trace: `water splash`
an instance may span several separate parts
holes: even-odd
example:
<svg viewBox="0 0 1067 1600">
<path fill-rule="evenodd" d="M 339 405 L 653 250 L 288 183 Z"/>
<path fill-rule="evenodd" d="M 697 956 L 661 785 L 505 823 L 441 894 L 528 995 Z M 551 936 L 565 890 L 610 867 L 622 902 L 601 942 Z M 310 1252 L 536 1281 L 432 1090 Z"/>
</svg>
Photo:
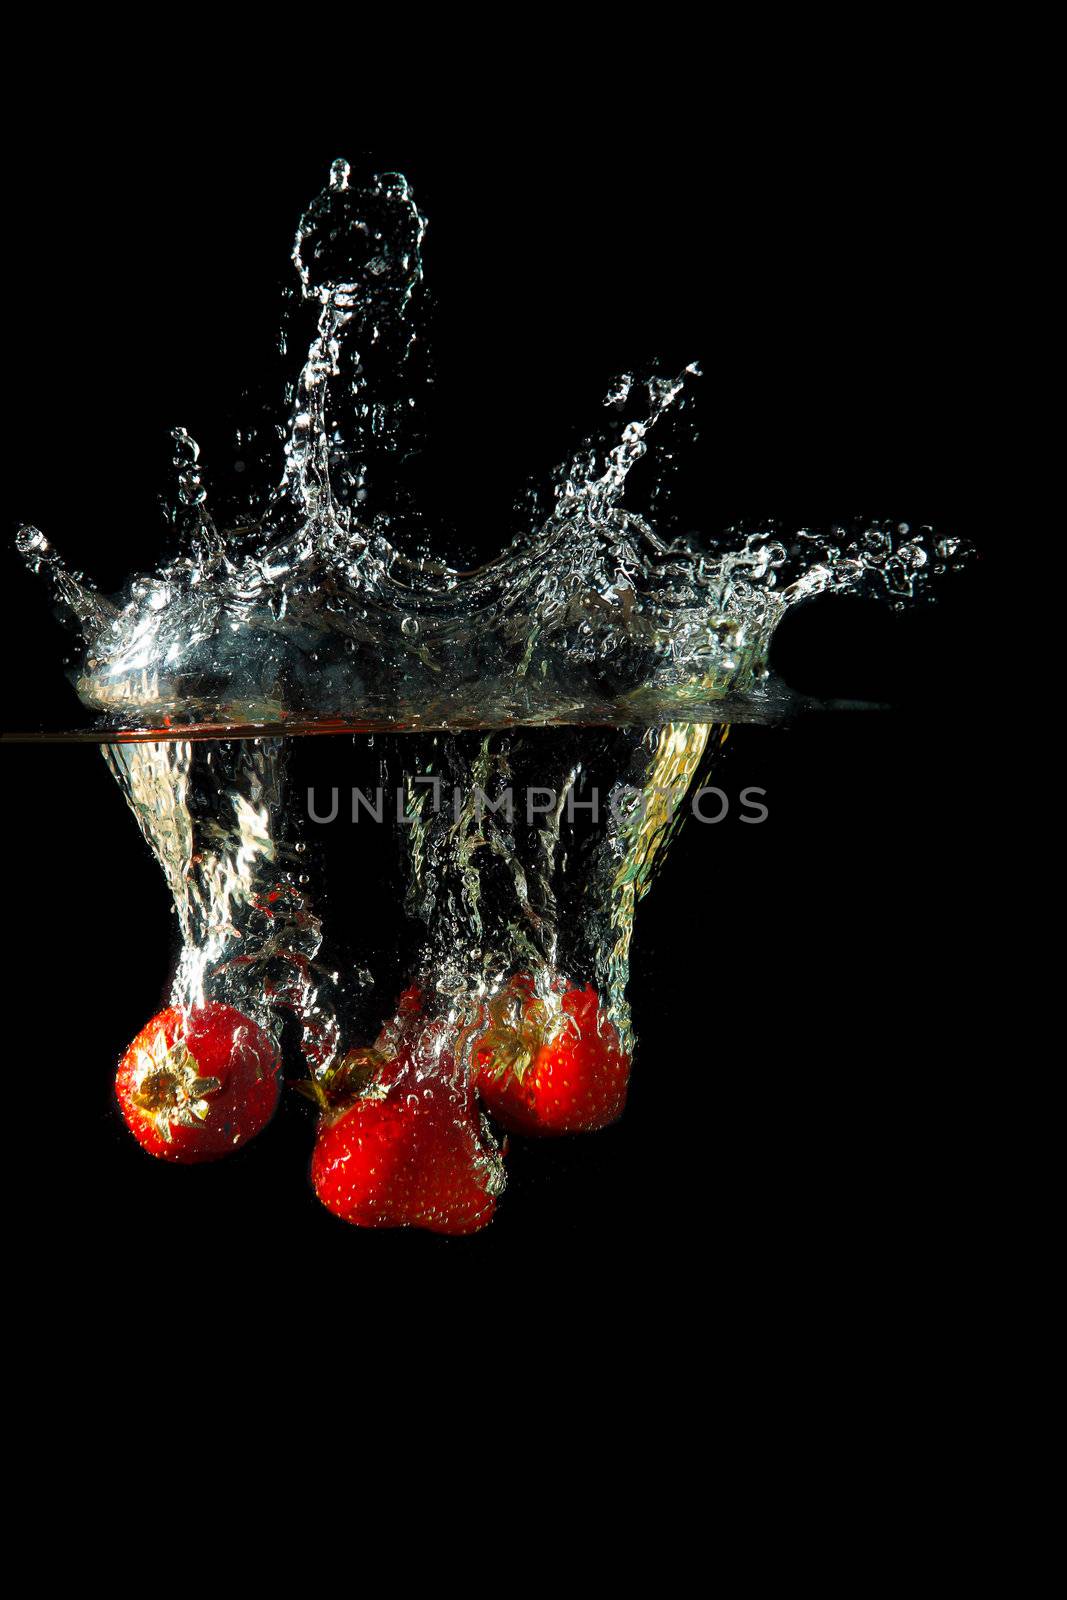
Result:
<svg viewBox="0 0 1067 1600">
<path fill-rule="evenodd" d="M 634 467 L 654 450 L 657 430 L 683 410 L 700 373 L 694 362 L 677 374 L 623 375 L 605 396 L 610 426 L 556 469 L 548 511 L 485 567 L 463 572 L 435 559 L 387 464 L 410 450 L 418 410 L 423 220 L 405 178 L 391 173 L 354 186 L 347 163 L 335 162 L 328 186 L 301 218 L 293 254 L 302 299 L 316 321 L 297 379 L 278 486 L 230 533 L 214 525 L 195 441 L 183 428 L 174 431 L 180 555 L 109 603 L 64 567 L 40 533 L 24 529 L 19 546 L 32 565 L 45 572 L 87 641 L 86 660 L 76 685 L 83 702 L 117 728 L 345 721 L 361 726 L 498 726 L 582 722 L 650 723 L 685 717 L 714 718 L 717 700 L 761 693 L 773 632 L 788 608 L 825 591 L 879 592 L 894 604 L 914 599 L 960 552 L 956 541 L 888 522 L 818 531 L 734 530 L 702 541 L 664 535 L 627 497 Z"/>
<path fill-rule="evenodd" d="M 635 915 L 682 815 L 682 802 L 715 757 L 730 721 L 773 703 L 767 663 L 774 631 L 790 609 L 822 593 L 875 593 L 896 607 L 916 600 L 967 553 L 958 540 L 888 521 L 817 529 L 735 528 L 695 539 L 667 529 L 658 511 L 701 370 L 623 374 L 605 395 L 606 425 L 554 471 L 544 504 L 495 559 L 472 571 L 451 567 L 434 554 L 402 467 L 417 444 L 426 379 L 421 257 L 426 224 L 402 175 L 385 173 L 360 186 L 341 160 L 299 223 L 293 254 L 301 307 L 314 322 L 292 392 L 278 481 L 229 528 L 213 518 L 197 443 L 182 427 L 172 433 L 178 555 L 110 601 L 65 567 L 41 532 L 23 528 L 18 546 L 86 642 L 76 690 L 99 720 L 107 760 L 169 882 L 182 938 L 172 1003 L 186 1013 L 216 999 L 270 1028 L 285 1011 L 298 1017 L 304 1072 L 331 1130 L 342 1110 L 399 1104 L 397 1128 L 421 1125 L 435 1150 L 445 1148 L 441 1107 L 463 1132 L 475 1193 L 461 1227 L 480 1226 L 502 1186 L 502 1169 L 475 1117 L 475 1097 L 526 1131 L 598 1126 L 618 1113 L 634 1042 L 626 994 Z M 286 800 L 287 740 L 231 736 L 266 726 L 284 731 L 391 730 L 383 765 L 407 800 L 396 843 L 406 862 L 406 913 L 419 935 L 398 1002 L 372 1043 L 366 1021 L 373 974 L 323 960 L 330 887 Z M 612 1091 L 562 1111 L 561 1096 L 593 1061 Z M 576 826 L 567 802 L 591 782 L 606 799 L 596 826 Z M 503 808 L 507 793 L 550 797 L 524 816 Z M 670 444 L 640 497 L 633 486 L 666 434 Z M 439 1197 L 405 1219 L 443 1227 Z M 380 1194 L 355 1220 L 396 1216 Z M 460 520 L 478 495 L 473 477 L 458 488 Z M 558 1072 L 540 1108 L 531 1084 Z"/>
</svg>

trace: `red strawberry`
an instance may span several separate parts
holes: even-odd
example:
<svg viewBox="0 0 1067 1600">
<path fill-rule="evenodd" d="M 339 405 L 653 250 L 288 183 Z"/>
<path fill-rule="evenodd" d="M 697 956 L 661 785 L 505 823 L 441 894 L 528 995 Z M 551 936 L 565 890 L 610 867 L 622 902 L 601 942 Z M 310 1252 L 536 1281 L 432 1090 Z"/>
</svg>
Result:
<svg viewBox="0 0 1067 1600">
<path fill-rule="evenodd" d="M 324 1116 L 312 1161 L 311 1176 L 317 1196 L 332 1214 L 356 1225 L 375 1228 L 414 1226 L 443 1234 L 463 1235 L 478 1231 L 489 1222 L 503 1184 L 503 1168 L 498 1156 L 481 1142 L 475 1099 L 469 1086 L 454 1082 L 454 1055 L 441 1047 L 444 1024 L 438 1021 L 413 1034 L 414 1008 L 406 1007 L 406 1014 L 384 1029 L 374 1052 L 359 1052 L 349 1059 L 374 1073 L 356 1100 Z M 378 1052 L 395 1044 L 397 1053 L 386 1061 Z"/>
<path fill-rule="evenodd" d="M 187 1163 L 216 1159 L 239 1147 L 263 1128 L 273 1115 L 280 1094 L 278 1049 L 262 1028 L 230 1006 L 210 1002 L 183 1012 L 169 1007 L 151 1020 L 130 1045 L 117 1068 L 116 1091 L 121 1111 L 133 1135 L 148 1153 L 166 1160 Z"/>
<path fill-rule="evenodd" d="M 560 980 L 547 997 L 537 994 L 532 979 L 523 974 L 513 980 L 490 1004 L 490 1026 L 477 1045 L 474 1056 L 478 1090 L 484 1104 L 506 1130 L 526 1134 L 554 1134 L 589 1131 L 606 1126 L 622 1115 L 628 1087 L 630 1058 L 591 985 L 580 989 Z"/>
</svg>

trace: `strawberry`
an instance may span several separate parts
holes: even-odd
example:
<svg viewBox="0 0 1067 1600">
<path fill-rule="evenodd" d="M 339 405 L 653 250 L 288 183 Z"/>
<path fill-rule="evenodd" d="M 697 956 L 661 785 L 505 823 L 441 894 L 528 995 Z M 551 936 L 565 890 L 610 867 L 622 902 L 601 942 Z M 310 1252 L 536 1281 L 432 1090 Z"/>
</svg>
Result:
<svg viewBox="0 0 1067 1600">
<path fill-rule="evenodd" d="M 526 1134 L 555 1134 L 590 1131 L 606 1126 L 622 1115 L 628 1087 L 630 1056 L 590 985 L 580 989 L 559 978 L 553 981 L 546 994 L 538 992 L 531 977 L 520 974 L 489 1003 L 489 1026 L 476 1045 L 474 1058 L 477 1087 L 484 1105 L 506 1130 Z"/>
<path fill-rule="evenodd" d="M 165 1160 L 187 1163 L 216 1159 L 239 1147 L 263 1128 L 273 1115 L 279 1096 L 279 1054 L 273 1041 L 257 1024 L 232 1007 L 210 1002 L 184 1011 L 172 1007 L 161 1012 L 144 1027 L 126 1051 L 117 1070 L 116 1091 L 121 1111 L 132 1133 L 146 1151 Z"/>
<path fill-rule="evenodd" d="M 417 1001 L 402 1006 L 396 1019 L 384 1028 L 373 1051 L 353 1052 L 339 1068 L 342 1103 L 324 1114 L 312 1161 L 311 1178 L 317 1196 L 332 1214 L 359 1226 L 375 1228 L 414 1226 L 442 1234 L 462 1235 L 477 1232 L 489 1222 L 503 1184 L 503 1168 L 497 1153 L 482 1143 L 473 1091 L 457 1077 L 446 1023 L 418 1024 Z"/>
</svg>

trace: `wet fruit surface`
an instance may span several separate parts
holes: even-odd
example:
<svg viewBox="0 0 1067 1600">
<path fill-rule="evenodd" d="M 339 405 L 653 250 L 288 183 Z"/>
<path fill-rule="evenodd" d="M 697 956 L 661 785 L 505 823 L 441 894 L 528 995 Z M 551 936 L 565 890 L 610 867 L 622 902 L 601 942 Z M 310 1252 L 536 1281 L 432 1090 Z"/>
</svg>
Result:
<svg viewBox="0 0 1067 1600">
<path fill-rule="evenodd" d="M 484 1227 L 493 1214 L 501 1178 L 497 1158 L 483 1146 L 471 1096 L 450 1084 L 447 1065 L 434 1077 L 420 1078 L 410 1057 L 402 1053 L 376 1083 L 348 1109 L 323 1123 L 312 1160 L 312 1182 L 319 1199 L 333 1214 L 359 1226 L 377 1228 L 414 1226 L 445 1234 L 470 1234 Z"/>
<path fill-rule="evenodd" d="M 372 1049 L 352 1051 L 324 1086 L 325 1109 L 310 1172 L 317 1197 L 334 1215 L 364 1228 L 414 1227 L 460 1236 L 478 1231 L 490 1220 L 504 1183 L 503 1166 L 495 1150 L 484 1140 L 469 1074 L 455 1052 L 459 1035 L 452 1021 L 426 1015 L 421 991 L 413 984 L 400 996 L 395 1015 L 384 1025 Z"/>
<path fill-rule="evenodd" d="M 121 1112 L 134 1136 L 148 1153 L 172 1162 L 189 1163 L 218 1159 L 244 1144 L 264 1127 L 274 1113 L 280 1093 L 278 1051 L 272 1040 L 256 1023 L 232 1007 L 212 1002 L 185 1012 L 171 1007 L 156 1015 L 135 1038 L 119 1063 L 115 1088 Z"/>
<path fill-rule="evenodd" d="M 631 1060 L 592 987 L 565 986 L 546 997 L 538 994 L 530 978 L 520 975 L 490 1005 L 492 1022 L 475 1052 L 478 1092 L 485 1106 L 504 1129 L 523 1134 L 556 1134 L 591 1131 L 616 1121 L 625 1106 Z"/>
</svg>

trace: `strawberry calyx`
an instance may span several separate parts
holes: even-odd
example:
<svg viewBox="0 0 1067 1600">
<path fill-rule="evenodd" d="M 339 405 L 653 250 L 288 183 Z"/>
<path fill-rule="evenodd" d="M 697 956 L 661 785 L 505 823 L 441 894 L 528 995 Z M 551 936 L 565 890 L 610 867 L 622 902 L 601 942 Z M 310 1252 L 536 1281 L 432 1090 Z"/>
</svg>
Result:
<svg viewBox="0 0 1067 1600">
<path fill-rule="evenodd" d="M 198 1060 L 182 1039 L 169 1044 L 161 1032 L 138 1055 L 131 1097 L 133 1104 L 154 1123 L 162 1140 L 173 1143 L 173 1126 L 194 1127 L 206 1120 L 211 1109 L 206 1096 L 219 1092 L 223 1084 L 217 1076 L 201 1076 Z"/>
<path fill-rule="evenodd" d="M 547 997 L 537 992 L 528 978 L 517 978 L 487 1002 L 488 1026 L 477 1039 L 475 1049 L 480 1073 L 498 1082 L 510 1077 L 521 1084 L 542 1050 L 552 1046 L 565 1031 L 576 1031 L 575 1020 L 564 1011 L 561 1001 L 566 985 L 558 992 L 554 988 Z"/>
<path fill-rule="evenodd" d="M 411 985 L 399 995 L 395 1015 L 382 1026 L 374 1045 L 353 1048 L 326 1067 L 294 1085 L 297 1091 L 318 1106 L 321 1112 L 332 1120 L 337 1120 L 360 1099 L 380 1098 L 388 1091 L 388 1070 L 396 1063 L 410 1037 L 422 1023 L 423 997 L 418 985 Z"/>
<path fill-rule="evenodd" d="M 380 1084 L 380 1075 L 391 1059 L 372 1046 L 353 1049 L 315 1076 L 297 1082 L 294 1086 L 298 1092 L 318 1106 L 325 1116 L 334 1121 L 348 1111 L 357 1100 L 384 1092 Z"/>
</svg>

